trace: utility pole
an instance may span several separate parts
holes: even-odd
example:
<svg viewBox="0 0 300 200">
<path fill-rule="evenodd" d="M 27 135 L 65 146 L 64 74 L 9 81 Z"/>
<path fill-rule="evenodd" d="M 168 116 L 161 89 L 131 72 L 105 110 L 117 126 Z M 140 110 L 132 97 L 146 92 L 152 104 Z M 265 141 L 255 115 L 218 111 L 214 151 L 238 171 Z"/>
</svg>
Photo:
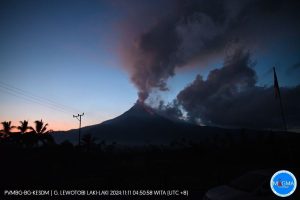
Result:
<svg viewBox="0 0 300 200">
<path fill-rule="evenodd" d="M 80 146 L 81 141 L 80 143 L 81 140 L 81 118 L 84 114 L 83 112 L 80 116 L 80 114 L 76 115 L 78 116 L 74 115 L 73 114 L 73 118 L 77 118 L 79 122 L 79 129 L 78 142 L 78 146 Z"/>
</svg>

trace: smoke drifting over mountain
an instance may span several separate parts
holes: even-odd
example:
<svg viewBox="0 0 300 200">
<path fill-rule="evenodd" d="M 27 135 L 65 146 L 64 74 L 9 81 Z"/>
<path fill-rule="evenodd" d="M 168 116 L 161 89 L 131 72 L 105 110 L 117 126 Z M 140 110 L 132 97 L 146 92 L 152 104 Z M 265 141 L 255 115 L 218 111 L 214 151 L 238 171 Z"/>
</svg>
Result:
<svg viewBox="0 0 300 200">
<path fill-rule="evenodd" d="M 209 74 L 207 80 L 203 80 L 202 75 L 198 75 L 195 80 L 178 94 L 177 99 L 187 112 L 189 119 L 194 122 L 198 120 L 207 125 L 217 125 L 221 126 L 261 128 L 282 128 L 282 121 L 279 108 L 279 100 L 275 100 L 273 87 L 260 87 L 256 86 L 256 74 L 253 68 L 254 63 L 251 61 L 249 53 L 238 49 L 233 56 L 226 57 L 222 68 L 213 70 Z M 293 88 L 282 88 L 282 92 L 284 99 L 285 110 L 290 127 L 299 127 L 300 115 L 300 107 L 298 102 L 300 101 L 300 86 Z"/>
<path fill-rule="evenodd" d="M 239 41 L 240 44 L 252 50 L 256 47 L 263 48 L 275 40 L 295 34 L 299 34 L 299 19 L 299 5 L 298 1 L 284 0 L 275 1 L 267 0 L 224 1 L 216 0 L 209 1 L 203 0 L 189 0 L 185 1 L 174 1 L 154 2 L 145 4 L 145 6 L 154 8 L 155 12 L 155 18 L 147 13 L 144 16 L 141 12 L 137 18 L 132 19 L 131 32 L 127 34 L 125 47 L 122 52 L 123 56 L 126 60 L 131 76 L 133 82 L 139 90 L 139 97 L 141 101 L 145 100 L 153 88 L 163 91 L 168 90 L 166 82 L 170 77 L 174 76 L 176 68 L 183 67 L 190 64 L 210 60 L 222 55 L 227 51 L 232 41 Z M 158 8 L 160 4 L 164 4 L 162 7 L 167 9 Z M 133 7 L 131 12 L 135 12 Z M 158 10 L 161 12 L 157 15 Z"/>
<path fill-rule="evenodd" d="M 138 90 L 139 100 L 143 103 L 152 91 L 164 91 L 168 90 L 167 80 L 176 74 L 178 68 L 197 66 L 205 67 L 205 63 L 225 58 L 222 68 L 212 70 L 205 81 L 200 75 L 188 86 L 179 93 L 173 103 L 165 105 L 161 104 L 158 109 L 162 114 L 175 118 L 181 118 L 186 114 L 190 121 L 210 125 L 261 128 L 281 128 L 282 121 L 280 115 L 279 102 L 275 100 L 273 87 L 261 87 L 257 85 L 257 75 L 254 69 L 255 64 L 250 58 L 250 53 L 272 48 L 272 43 L 281 44 L 280 40 L 294 45 L 296 49 L 300 49 L 300 40 L 294 40 L 300 36 L 300 2 L 289 0 L 252 0 L 238 1 L 230 0 L 226 1 L 214 0 L 209 1 L 203 0 L 187 0 L 185 1 L 158 1 L 145 4 L 150 12 L 140 12 L 129 20 L 130 27 L 125 35 L 123 48 L 121 52 L 132 80 Z M 300 127 L 300 108 L 298 104 L 300 100 L 300 86 L 292 88 L 281 88 L 289 127 Z M 135 13 L 135 8 L 130 6 L 130 13 Z M 138 11 L 144 6 L 140 3 Z"/>
</svg>

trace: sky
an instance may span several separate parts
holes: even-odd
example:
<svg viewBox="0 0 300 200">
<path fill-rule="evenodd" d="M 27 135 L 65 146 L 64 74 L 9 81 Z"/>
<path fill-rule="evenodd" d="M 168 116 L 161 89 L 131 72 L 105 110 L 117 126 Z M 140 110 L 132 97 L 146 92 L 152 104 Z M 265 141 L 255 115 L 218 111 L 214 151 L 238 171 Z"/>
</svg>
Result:
<svg viewBox="0 0 300 200">
<path fill-rule="evenodd" d="M 0 1 L 0 121 L 12 121 L 15 126 L 21 120 L 28 120 L 32 125 L 35 120 L 43 119 L 54 130 L 66 130 L 78 127 L 78 121 L 71 116 L 84 113 L 83 126 L 96 124 L 120 115 L 131 107 L 138 99 L 150 103 L 158 99 L 167 103 L 177 99 L 190 117 L 200 120 L 208 125 L 234 125 L 236 124 L 212 113 L 217 112 L 212 102 L 201 101 L 209 96 L 206 92 L 216 91 L 211 96 L 219 95 L 224 82 L 216 84 L 218 89 L 211 89 L 210 75 L 216 75 L 220 81 L 232 82 L 224 77 L 229 66 L 233 66 L 230 77 L 238 76 L 237 81 L 229 85 L 231 89 L 244 84 L 242 77 L 253 80 L 243 91 L 257 91 L 252 96 L 257 95 L 261 87 L 267 91 L 273 84 L 272 66 L 276 66 L 280 86 L 285 87 L 289 95 L 300 82 L 300 48 L 298 3 L 291 1 L 225 1 L 173 1 L 165 0 L 161 1 L 77 0 L 26 0 Z M 194 84 L 206 89 L 197 89 L 198 93 L 190 90 Z M 297 113 L 291 116 L 298 120 L 298 108 L 292 108 Z M 239 69 L 248 71 L 251 67 L 250 74 L 239 73 Z M 241 102 L 240 95 L 229 98 Z M 236 115 L 240 117 L 239 108 L 234 108 Z M 242 68 L 236 67 L 235 62 L 243 64 Z M 215 73 L 216 68 L 221 71 Z M 234 56 L 240 53 L 240 57 Z M 290 105 L 296 105 L 292 101 Z"/>
</svg>

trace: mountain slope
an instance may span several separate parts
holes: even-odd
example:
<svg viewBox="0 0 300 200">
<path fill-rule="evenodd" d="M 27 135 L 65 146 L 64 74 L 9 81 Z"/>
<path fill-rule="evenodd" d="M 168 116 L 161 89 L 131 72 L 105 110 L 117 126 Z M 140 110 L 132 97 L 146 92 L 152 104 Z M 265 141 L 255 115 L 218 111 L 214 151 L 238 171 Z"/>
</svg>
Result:
<svg viewBox="0 0 300 200">
<path fill-rule="evenodd" d="M 210 132 L 218 128 L 202 127 L 184 122 L 174 121 L 158 114 L 154 109 L 140 102 L 136 102 L 134 106 L 120 116 L 102 123 L 82 128 L 82 135 L 87 134 L 91 134 L 99 140 L 104 140 L 110 142 L 115 142 L 125 144 L 168 144 L 173 141 L 182 139 L 183 138 L 187 138 L 191 140 L 199 139 L 199 136 L 204 137 L 205 133 Z M 78 142 L 78 130 L 69 130 L 64 136 L 60 135 L 57 139 L 61 141 L 64 139 L 72 140 L 74 143 Z"/>
</svg>

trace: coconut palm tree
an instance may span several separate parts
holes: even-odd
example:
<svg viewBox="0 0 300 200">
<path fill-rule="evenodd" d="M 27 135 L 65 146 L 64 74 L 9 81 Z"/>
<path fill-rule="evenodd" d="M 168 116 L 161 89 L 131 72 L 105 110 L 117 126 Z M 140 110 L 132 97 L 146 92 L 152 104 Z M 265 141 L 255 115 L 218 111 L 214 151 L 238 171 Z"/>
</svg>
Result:
<svg viewBox="0 0 300 200">
<path fill-rule="evenodd" d="M 16 127 L 11 125 L 11 121 L 4 121 L 2 122 L 1 122 L 3 129 L 0 131 L 4 138 L 5 137 L 10 136 L 12 132 L 10 131 L 14 128 Z"/>
<path fill-rule="evenodd" d="M 20 134 L 16 135 L 15 139 L 17 142 L 17 144 L 23 147 L 33 146 L 31 144 L 31 143 L 35 143 L 33 139 L 31 138 L 35 137 L 30 135 L 32 134 L 27 131 L 32 129 L 31 128 L 28 124 L 28 121 L 26 120 L 22 120 L 24 121 L 20 121 L 20 126 L 17 127 L 17 130 L 18 128 Z"/>
<path fill-rule="evenodd" d="M 31 128 L 33 135 L 38 136 L 33 138 L 37 139 L 36 140 L 35 146 L 38 146 L 43 145 L 43 146 L 47 145 L 54 144 L 54 142 L 53 137 L 49 134 L 53 132 L 52 130 L 47 130 L 47 128 L 48 124 L 46 123 L 45 125 L 41 118 L 40 122 L 39 120 L 36 120 L 35 123 L 35 128 Z"/>
<path fill-rule="evenodd" d="M 17 127 L 17 128 L 20 132 L 22 134 L 26 133 L 28 130 L 32 130 L 30 126 L 28 126 L 28 121 L 26 120 L 22 121 L 20 121 L 20 126 Z"/>
<path fill-rule="evenodd" d="M 50 132 L 47 130 L 47 128 L 48 124 L 43 124 L 45 123 L 41 120 L 43 119 L 39 120 L 41 121 L 37 120 L 33 123 L 35 123 L 35 128 L 31 128 L 33 127 L 29 128 L 35 133 L 40 135 L 41 134 L 46 134 Z"/>
</svg>

